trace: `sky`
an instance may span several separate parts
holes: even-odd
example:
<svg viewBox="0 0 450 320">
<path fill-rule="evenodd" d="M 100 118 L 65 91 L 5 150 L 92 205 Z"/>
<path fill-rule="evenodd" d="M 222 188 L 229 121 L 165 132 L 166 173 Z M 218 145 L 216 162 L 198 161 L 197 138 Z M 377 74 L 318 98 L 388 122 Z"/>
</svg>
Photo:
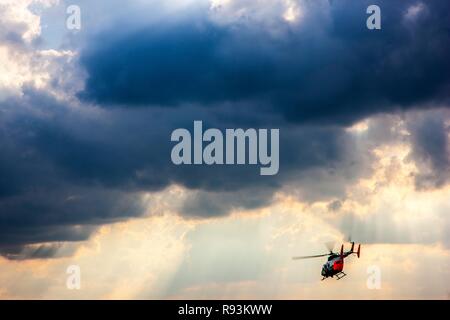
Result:
<svg viewBox="0 0 450 320">
<path fill-rule="evenodd" d="M 0 299 L 450 299 L 450 25 L 448 0 L 365 1 L 335 0 L 134 0 L 130 1 L 0 0 Z M 178 128 L 192 129 L 194 120 L 202 120 L 204 128 L 276 128 L 280 130 L 279 171 L 276 175 L 262 176 L 255 165 L 174 165 L 171 160 L 171 132 Z M 349 250 L 349 239 L 361 244 L 361 256 L 345 259 L 346 278 L 321 280 L 322 259 L 294 261 L 293 256 L 326 253 L 329 242 L 337 251 L 343 242 Z M 378 4 L 381 14 L 381 30 L 369 30 L 366 25 L 368 5 Z M 80 11 L 80 28 L 68 28 L 72 4 Z M 79 289 L 68 286 L 71 265 L 79 268 Z"/>
</svg>

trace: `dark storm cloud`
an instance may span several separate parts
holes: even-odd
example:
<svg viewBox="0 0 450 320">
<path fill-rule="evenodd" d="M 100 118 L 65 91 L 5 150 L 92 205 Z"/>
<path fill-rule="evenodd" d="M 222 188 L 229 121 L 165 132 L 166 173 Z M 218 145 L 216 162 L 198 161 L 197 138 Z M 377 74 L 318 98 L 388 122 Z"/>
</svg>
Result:
<svg viewBox="0 0 450 320">
<path fill-rule="evenodd" d="M 273 193 L 273 188 L 248 188 L 244 190 L 234 191 L 215 192 L 197 191 L 184 200 L 179 210 L 187 217 L 205 218 L 210 217 L 212 212 L 216 216 L 224 215 L 229 213 L 232 211 L 254 209 L 265 205 L 269 205 L 272 201 Z"/>
<path fill-rule="evenodd" d="M 23 245 L 33 243 L 63 241 L 79 241 L 87 239 L 97 225 L 118 221 L 141 214 L 145 208 L 138 194 L 129 192 L 125 189 L 109 189 L 95 182 L 101 178 L 94 177 L 89 183 L 85 183 L 82 178 L 75 178 L 77 169 L 70 166 L 71 161 L 64 162 L 65 156 L 71 155 L 73 149 L 79 149 L 89 159 L 89 149 L 73 142 L 81 138 L 71 131 L 70 121 L 74 127 L 86 125 L 82 117 L 46 94 L 26 88 L 24 96 L 19 99 L 10 99 L 0 105 L 0 253 L 10 257 L 15 256 Z M 34 251 L 29 250 L 19 256 L 35 255 Z M 97 170 L 100 177 L 103 173 L 100 162 Z M 62 161 L 55 154 L 62 154 Z M 51 250 L 40 250 L 46 252 L 54 252 Z M 62 140 L 66 143 L 56 143 Z M 101 183 L 107 185 L 107 181 Z"/>
<path fill-rule="evenodd" d="M 38 187 L 30 186 L 26 192 L 7 197 L 0 197 L 0 252 L 9 252 L 8 248 L 33 243 L 63 241 L 79 241 L 86 240 L 98 225 L 119 221 L 142 214 L 145 209 L 138 195 L 131 195 L 124 192 L 112 190 L 98 190 L 92 187 L 74 187 L 63 182 L 63 177 L 53 176 L 53 179 L 59 178 L 61 181 L 51 187 Z M 38 184 L 43 181 L 45 185 L 46 176 L 39 176 L 39 181 L 29 180 L 29 184 Z"/>
<path fill-rule="evenodd" d="M 34 110 L 36 115 L 24 112 L 14 116 L 6 116 L 6 110 L 4 119 L 11 118 L 3 124 L 2 146 L 4 155 L 2 169 L 5 174 L 0 189 L 4 195 L 12 195 L 16 192 L 24 192 L 32 187 L 42 186 L 51 187 L 60 183 L 61 178 L 71 183 L 132 191 L 158 190 L 175 181 L 190 188 L 214 191 L 232 191 L 246 187 L 260 187 L 279 188 L 283 180 L 288 180 L 293 171 L 328 167 L 333 170 L 347 162 L 359 160 L 348 151 L 355 148 L 353 138 L 341 128 L 309 126 L 284 128 L 280 138 L 280 165 L 282 169 L 278 175 L 270 177 L 260 177 L 258 166 L 174 166 L 170 160 L 171 143 L 170 134 L 175 128 L 182 127 L 192 130 L 194 119 L 204 119 L 204 128 L 213 127 L 222 129 L 242 124 L 242 119 L 235 120 L 228 108 L 216 113 L 200 108 L 189 108 L 181 110 L 119 110 L 105 111 L 101 110 L 86 112 L 61 105 L 44 94 L 29 89 L 21 100 L 28 104 L 18 109 Z M 257 121 L 253 119 L 247 122 L 253 125 L 267 124 L 268 119 Z M 276 127 L 286 125 L 279 121 Z M 19 156 L 24 149 L 29 152 Z M 43 175 L 47 179 L 39 180 Z M 41 112 L 47 116 L 40 117 Z"/>
<path fill-rule="evenodd" d="M 280 140 L 280 173 L 275 176 L 260 176 L 258 166 L 174 166 L 169 158 L 171 149 L 170 132 L 179 127 L 192 128 L 194 119 L 204 119 L 204 127 L 225 128 L 245 124 L 245 117 L 240 119 L 226 106 L 212 111 L 199 107 L 177 109 L 119 109 L 107 110 L 90 107 L 67 105 L 40 91 L 26 87 L 21 99 L 11 99 L 1 105 L 0 132 L 0 173 L 0 252 L 8 257 L 20 259 L 35 255 L 32 250 L 20 251 L 23 246 L 33 243 L 86 240 L 98 225 L 122 220 L 143 214 L 148 207 L 151 213 L 151 203 L 143 203 L 140 197 L 141 192 L 156 191 L 175 183 L 196 191 L 180 202 L 179 212 L 187 217 L 199 217 L 204 218 L 226 214 L 235 209 L 253 209 L 270 203 L 274 192 L 287 183 L 302 183 L 307 175 L 335 172 L 327 178 L 322 176 L 321 183 L 333 185 L 335 189 L 344 192 L 346 183 L 365 173 L 361 168 L 367 167 L 368 160 L 358 151 L 353 136 L 340 127 L 307 126 L 297 127 L 278 121 L 277 126 L 284 127 Z M 330 189 L 317 186 L 316 198 L 336 196 Z M 247 122 L 257 127 L 270 121 L 261 114 Z M 55 252 L 47 249 L 42 252 Z"/>
<path fill-rule="evenodd" d="M 333 211 L 334 212 L 339 210 L 342 206 L 342 202 L 338 200 L 333 200 L 335 201 L 330 202 L 327 207 L 329 211 Z"/>
<path fill-rule="evenodd" d="M 341 128 L 332 126 L 287 126 L 285 122 L 279 121 L 273 127 L 283 127 L 280 139 L 280 172 L 275 176 L 259 176 L 259 166 L 174 166 L 170 159 L 171 148 L 175 143 L 170 143 L 170 133 L 180 127 L 193 131 L 193 120 L 203 119 L 204 130 L 210 127 L 222 129 L 235 127 L 248 123 L 255 128 L 267 126 L 273 120 L 262 117 L 247 120 L 239 119 L 238 115 L 246 112 L 230 110 L 228 106 L 212 111 L 197 107 L 174 109 L 101 110 L 77 109 L 64 106 L 47 95 L 35 90 L 26 90 L 22 102 L 28 104 L 19 109 L 35 110 L 36 115 L 29 113 L 15 115 L 12 120 L 4 124 L 4 141 L 1 146 L 10 147 L 4 153 L 10 152 L 9 166 L 4 166 L 4 173 L 12 172 L 14 176 L 28 177 L 30 181 L 15 180 L 15 189 L 19 190 L 32 181 L 38 181 L 37 174 L 49 177 L 39 182 L 39 186 L 57 184 L 61 177 L 72 183 L 131 191 L 146 191 L 159 190 L 172 183 L 178 183 L 193 189 L 202 189 L 212 191 L 233 191 L 247 187 L 279 188 L 283 181 L 291 179 L 294 171 L 312 170 L 318 168 L 335 172 L 340 171 L 350 176 L 359 176 L 361 172 L 355 164 L 366 163 L 366 159 L 355 143 L 354 137 Z M 29 150 L 24 159 L 17 155 L 23 149 Z M 13 193 L 8 184 L 1 184 L 5 192 Z M 350 165 L 352 174 L 339 169 Z M 23 169 L 26 174 L 18 175 Z M 40 117 L 41 112 L 47 116 Z"/>
<path fill-rule="evenodd" d="M 50 243 L 34 245 L 28 245 L 24 246 L 20 245 L 5 247 L 1 247 L 1 251 L 4 256 L 11 260 L 39 259 L 44 259 L 64 257 L 69 256 L 74 253 L 75 247 L 66 248 L 66 246 L 61 242 L 57 242 L 53 243 Z"/>
<path fill-rule="evenodd" d="M 283 21 L 276 21 L 282 31 L 275 35 L 259 23 L 218 24 L 196 14 L 182 19 L 165 19 L 147 28 L 130 24 L 132 20 L 84 44 L 80 62 L 87 73 L 85 89 L 79 94 L 83 103 L 62 101 L 36 89 L 24 88 L 24 95 L 0 103 L 0 254 L 16 259 L 51 256 L 57 251 L 55 247 L 29 248 L 29 244 L 84 240 L 100 225 L 141 215 L 152 204 L 142 203 L 140 192 L 158 191 L 172 184 L 178 184 L 196 191 L 181 203 L 180 213 L 186 216 L 204 218 L 226 214 L 235 209 L 251 209 L 271 203 L 274 192 L 286 186 L 293 186 L 303 201 L 345 199 L 346 185 L 370 173 L 371 157 L 367 148 L 341 126 L 370 114 L 426 105 L 447 99 L 449 54 L 447 3 L 442 1 L 427 2 L 425 11 L 413 21 L 404 21 L 403 16 L 412 1 L 382 2 L 383 30 L 372 32 L 365 29 L 365 5 L 335 0 L 328 18 L 313 1 L 307 6 L 302 24 L 291 27 Z M 202 120 L 205 128 L 280 128 L 280 172 L 274 176 L 260 176 L 258 166 L 174 166 L 170 159 L 170 133 L 178 127 L 192 130 L 193 120 Z M 51 81 L 57 88 L 69 88 L 72 83 L 58 78 Z M 438 148 L 417 151 L 426 158 Z"/>
<path fill-rule="evenodd" d="M 437 188 L 444 185 L 449 181 L 450 175 L 450 143 L 449 138 L 450 130 L 445 122 L 445 118 L 446 113 L 442 111 L 429 114 L 419 115 L 410 120 L 408 125 L 411 136 L 411 140 L 412 150 L 409 157 L 414 161 L 419 170 L 415 177 L 416 188 L 421 189 Z"/>
<path fill-rule="evenodd" d="M 327 9 L 320 1 L 303 4 L 304 16 L 300 24 L 291 26 L 286 22 L 278 21 L 279 35 L 272 35 L 264 25 L 254 21 L 225 24 L 217 24 L 199 14 L 186 18 L 168 19 L 163 25 L 143 27 L 138 31 L 103 33 L 82 52 L 81 62 L 88 74 L 85 90 L 79 96 L 105 106 L 118 105 L 127 107 L 140 106 L 174 106 L 192 103 L 211 105 L 223 102 L 252 101 L 259 110 L 265 106 L 293 121 L 318 121 L 336 123 L 348 123 L 371 114 L 428 105 L 437 102 L 448 102 L 450 79 L 450 45 L 448 12 L 450 8 L 448 1 L 426 1 L 421 11 L 414 16 L 407 16 L 408 8 L 419 3 L 415 1 L 377 1 L 382 10 L 382 30 L 371 31 L 366 28 L 366 9 L 371 1 L 334 1 L 330 7 L 329 16 L 323 13 Z"/>
</svg>

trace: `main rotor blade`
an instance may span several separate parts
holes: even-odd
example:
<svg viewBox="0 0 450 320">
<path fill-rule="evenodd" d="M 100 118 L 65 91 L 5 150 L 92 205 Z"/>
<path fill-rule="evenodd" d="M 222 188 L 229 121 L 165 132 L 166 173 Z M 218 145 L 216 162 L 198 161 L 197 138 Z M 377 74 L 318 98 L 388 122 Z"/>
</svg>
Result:
<svg viewBox="0 0 450 320">
<path fill-rule="evenodd" d="M 308 256 L 299 256 L 291 258 L 294 260 L 297 260 L 313 258 L 322 257 L 331 255 L 331 253 L 327 253 L 327 254 L 314 255 Z"/>
</svg>

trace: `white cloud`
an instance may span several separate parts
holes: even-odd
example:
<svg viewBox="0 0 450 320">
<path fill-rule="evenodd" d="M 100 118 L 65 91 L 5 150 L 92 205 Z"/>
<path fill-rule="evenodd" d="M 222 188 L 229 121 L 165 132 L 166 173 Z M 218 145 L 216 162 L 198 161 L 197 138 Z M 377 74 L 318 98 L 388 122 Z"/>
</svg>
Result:
<svg viewBox="0 0 450 320">
<path fill-rule="evenodd" d="M 35 13 L 31 9 L 32 5 L 38 5 L 44 9 L 58 4 L 58 0 L 22 0 L 18 1 L 8 0 L 0 3 L 0 9 L 3 13 L 0 17 L 0 23 L 3 27 L 0 31 L 0 59 L 2 62 L 0 66 L 0 101 L 12 95 L 20 95 L 25 84 L 33 86 L 40 89 L 47 87 L 50 81 L 53 77 L 57 59 L 63 57 L 71 57 L 75 54 L 68 50 L 62 51 L 54 50 L 39 50 L 33 42 L 41 36 L 41 19 L 39 14 Z"/>
</svg>

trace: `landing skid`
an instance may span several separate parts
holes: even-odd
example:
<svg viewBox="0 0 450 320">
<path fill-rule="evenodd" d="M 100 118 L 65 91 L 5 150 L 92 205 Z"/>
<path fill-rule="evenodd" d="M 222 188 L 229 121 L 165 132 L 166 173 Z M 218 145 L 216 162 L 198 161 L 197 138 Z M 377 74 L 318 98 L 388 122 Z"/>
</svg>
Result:
<svg viewBox="0 0 450 320">
<path fill-rule="evenodd" d="M 342 272 L 337 273 L 337 274 L 329 276 L 333 278 L 335 276 L 336 276 L 336 280 L 339 280 L 346 276 L 347 274 L 342 271 Z M 328 278 L 329 277 L 324 277 L 320 280 L 322 281 Z"/>
<path fill-rule="evenodd" d="M 336 280 L 339 280 L 346 276 L 347 274 L 343 272 L 339 272 L 341 273 L 336 274 Z"/>
</svg>

